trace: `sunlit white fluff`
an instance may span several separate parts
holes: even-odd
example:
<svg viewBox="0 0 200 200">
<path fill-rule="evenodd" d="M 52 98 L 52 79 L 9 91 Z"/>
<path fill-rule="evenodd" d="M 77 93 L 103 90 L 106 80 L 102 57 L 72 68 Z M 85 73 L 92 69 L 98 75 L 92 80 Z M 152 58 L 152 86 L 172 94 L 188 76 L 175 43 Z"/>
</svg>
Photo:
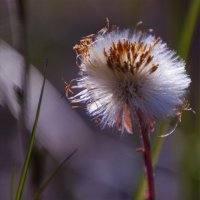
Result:
<svg viewBox="0 0 200 200">
<path fill-rule="evenodd" d="M 133 132 L 132 122 L 131 118 L 135 112 L 139 111 L 143 114 L 144 122 L 150 123 L 162 120 L 167 117 L 178 115 L 180 108 L 184 103 L 184 97 L 191 81 L 186 73 L 184 61 L 179 58 L 173 50 L 172 52 L 162 40 L 148 33 L 145 34 L 137 31 L 131 33 L 128 29 L 120 31 L 117 29 L 109 32 L 106 27 L 95 35 L 91 35 L 81 40 L 79 45 L 74 47 L 77 53 L 77 59 L 81 62 L 79 63 L 80 73 L 80 77 L 76 79 L 77 85 L 72 87 L 81 89 L 77 94 L 70 98 L 73 103 L 81 102 L 87 104 L 87 110 L 90 115 L 99 118 L 102 126 L 112 126 L 116 125 L 122 132 L 125 128 L 129 133 Z"/>
</svg>

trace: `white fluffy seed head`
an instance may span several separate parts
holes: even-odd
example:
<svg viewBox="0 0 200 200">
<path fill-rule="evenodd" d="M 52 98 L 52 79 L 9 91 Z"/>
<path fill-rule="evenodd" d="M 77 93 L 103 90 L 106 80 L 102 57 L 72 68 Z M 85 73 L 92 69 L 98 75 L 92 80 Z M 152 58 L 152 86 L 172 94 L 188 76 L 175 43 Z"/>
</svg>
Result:
<svg viewBox="0 0 200 200">
<path fill-rule="evenodd" d="M 78 88 L 82 91 L 70 98 L 72 103 L 82 102 L 87 104 L 87 110 L 90 115 L 100 119 L 101 125 L 116 126 L 122 131 L 125 129 L 130 133 L 134 132 L 131 118 L 133 113 L 141 112 L 147 124 L 152 124 L 165 118 L 171 116 L 177 116 L 184 104 L 184 97 L 191 81 L 186 73 L 184 61 L 179 58 L 174 51 L 169 50 L 166 44 L 160 39 L 150 34 L 146 34 L 136 31 L 132 33 L 128 30 L 119 31 L 117 28 L 108 32 L 108 26 L 99 31 L 96 35 L 90 35 L 82 39 L 78 45 L 75 45 L 74 49 L 77 53 L 77 60 L 79 61 L 80 77 L 76 79 L 78 84 L 72 88 Z"/>
</svg>

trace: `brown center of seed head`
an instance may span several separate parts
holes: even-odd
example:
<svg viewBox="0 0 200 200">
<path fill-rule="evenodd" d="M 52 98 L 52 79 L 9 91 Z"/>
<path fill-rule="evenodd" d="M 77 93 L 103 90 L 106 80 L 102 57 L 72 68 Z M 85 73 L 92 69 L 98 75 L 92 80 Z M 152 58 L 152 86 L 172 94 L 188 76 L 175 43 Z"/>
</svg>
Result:
<svg viewBox="0 0 200 200">
<path fill-rule="evenodd" d="M 107 52 L 104 48 L 104 55 L 106 56 L 107 62 L 108 67 L 112 70 L 116 72 L 125 73 L 129 72 L 133 74 L 134 74 L 143 69 L 153 60 L 153 56 L 151 54 L 155 47 L 158 43 L 161 40 L 158 38 L 154 40 L 154 41 L 149 47 L 142 41 L 140 41 L 132 43 L 125 39 L 121 40 L 117 42 L 113 42 L 112 45 L 108 51 Z M 150 74 L 156 71 L 158 67 L 158 63 L 153 63 L 148 72 Z"/>
</svg>

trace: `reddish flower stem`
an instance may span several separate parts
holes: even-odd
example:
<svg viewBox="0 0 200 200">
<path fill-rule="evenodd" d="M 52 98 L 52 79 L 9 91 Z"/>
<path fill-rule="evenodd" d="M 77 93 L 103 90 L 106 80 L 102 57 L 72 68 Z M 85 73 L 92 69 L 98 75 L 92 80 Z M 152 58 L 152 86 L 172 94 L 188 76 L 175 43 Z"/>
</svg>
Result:
<svg viewBox="0 0 200 200">
<path fill-rule="evenodd" d="M 137 113 L 140 126 L 141 130 L 141 139 L 143 144 L 144 150 L 143 148 L 144 157 L 145 171 L 147 180 L 148 188 L 148 195 L 147 199 L 150 200 L 155 200 L 155 195 L 154 180 L 153 171 L 151 155 L 151 147 L 150 145 L 148 127 L 144 124 L 142 116 L 140 112 Z"/>
</svg>

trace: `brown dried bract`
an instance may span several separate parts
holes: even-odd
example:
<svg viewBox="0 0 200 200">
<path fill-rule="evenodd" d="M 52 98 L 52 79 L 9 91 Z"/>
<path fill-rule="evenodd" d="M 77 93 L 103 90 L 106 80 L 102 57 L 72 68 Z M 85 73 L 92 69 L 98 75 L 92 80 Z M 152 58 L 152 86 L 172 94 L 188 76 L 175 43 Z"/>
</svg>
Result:
<svg viewBox="0 0 200 200">
<path fill-rule="evenodd" d="M 82 58 L 86 56 L 88 53 L 88 49 L 93 40 L 92 38 L 87 37 L 85 38 L 81 40 L 80 39 L 80 44 L 76 44 L 73 48 L 73 50 L 75 50 L 78 54 L 82 56 Z"/>
<path fill-rule="evenodd" d="M 65 80 L 64 84 L 65 82 L 65 91 L 67 98 L 69 95 L 70 94 L 74 94 L 71 88 L 71 85 L 74 80 L 75 82 L 75 79 L 72 79 L 68 84 Z"/>
<path fill-rule="evenodd" d="M 76 44 L 72 49 L 76 51 L 79 56 L 80 54 L 82 59 L 84 59 L 87 55 L 88 57 L 88 51 L 90 46 L 95 40 L 98 35 L 103 35 L 107 32 L 109 31 L 109 20 L 110 19 L 106 18 L 106 26 L 100 30 L 97 34 L 91 34 L 82 38 L 80 41 L 80 44 Z"/>
</svg>

